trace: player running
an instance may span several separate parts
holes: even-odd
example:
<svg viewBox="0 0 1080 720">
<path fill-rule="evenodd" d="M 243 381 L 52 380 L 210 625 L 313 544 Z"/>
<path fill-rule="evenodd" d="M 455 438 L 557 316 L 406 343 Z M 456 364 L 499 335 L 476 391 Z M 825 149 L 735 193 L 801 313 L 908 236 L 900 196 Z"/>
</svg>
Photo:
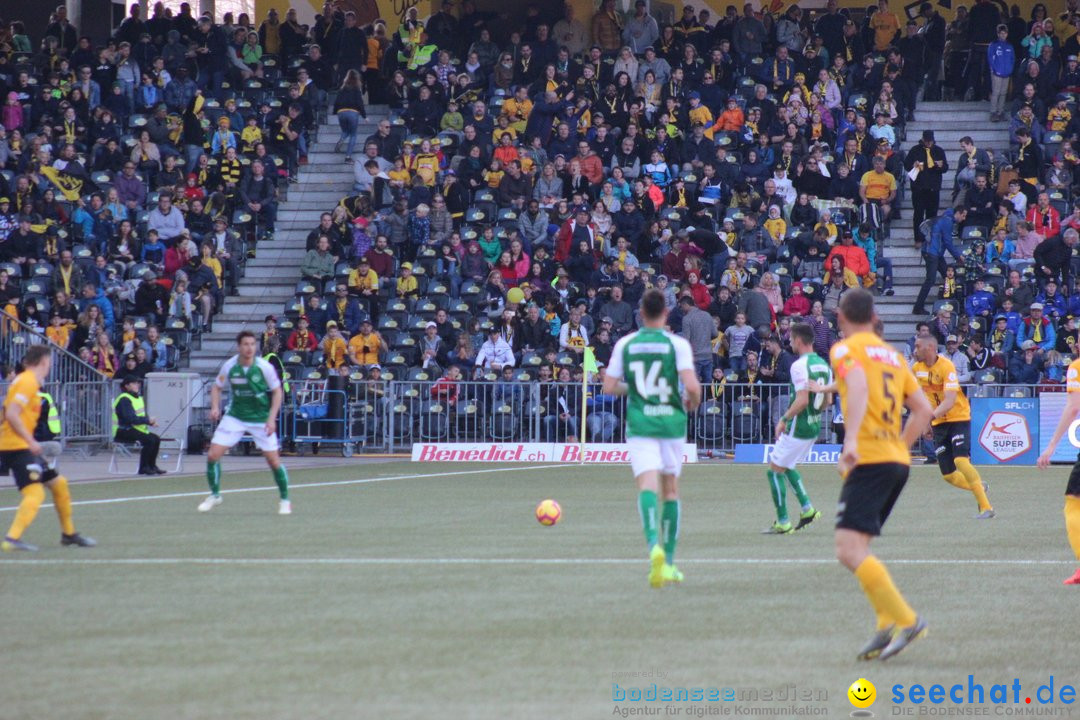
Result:
<svg viewBox="0 0 1080 720">
<path fill-rule="evenodd" d="M 280 494 L 279 515 L 291 514 L 287 471 L 281 463 L 276 429 L 278 413 L 283 401 L 283 393 L 277 373 L 269 362 L 256 355 L 256 335 L 249 331 L 241 331 L 237 337 L 238 353 L 224 363 L 212 387 L 210 416 L 212 421 L 221 420 L 212 438 L 207 458 L 207 477 L 211 493 L 198 507 L 199 511 L 206 512 L 222 503 L 220 492 L 221 459 L 225 452 L 249 434 L 263 454 L 272 472 Z M 222 388 L 227 385 L 230 392 L 230 401 L 223 418 L 220 409 Z"/>
<path fill-rule="evenodd" d="M 838 465 L 844 481 L 838 506 L 835 537 L 837 559 L 855 575 L 877 615 L 877 632 L 856 657 L 863 660 L 892 657 L 926 632 L 927 625 L 904 600 L 883 563 L 870 552 L 870 543 L 882 528 L 907 481 L 910 468 L 910 447 L 926 428 L 933 411 L 901 355 L 874 333 L 875 312 L 872 295 L 863 289 L 851 289 L 840 300 L 838 318 L 844 339 L 831 348 L 831 361 L 847 430 Z M 903 407 L 911 411 L 906 425 L 901 429 Z"/>
<path fill-rule="evenodd" d="M 1046 448 L 1037 460 L 1037 467 L 1044 470 L 1048 468 L 1057 445 L 1080 413 L 1080 360 L 1074 360 L 1069 366 L 1067 372 L 1067 399 L 1065 408 L 1060 418 L 1054 434 Z M 1080 454 L 1070 474 L 1066 490 L 1064 510 L 1067 536 L 1076 558 L 1080 563 Z M 1065 585 L 1080 585 L 1080 568 L 1073 575 L 1063 581 Z"/>
<path fill-rule="evenodd" d="M 796 464 L 804 460 L 820 434 L 822 412 L 829 402 L 828 393 L 812 392 L 809 388 L 811 382 L 826 386 L 831 384 L 831 373 L 828 363 L 813 351 L 814 332 L 809 325 L 798 323 L 790 328 L 791 347 L 799 357 L 791 366 L 790 393 L 793 397 L 791 405 L 777 423 L 775 429 L 776 442 L 770 454 L 767 474 L 777 518 L 762 534 L 787 534 L 805 527 L 822 515 L 813 506 L 803 485 L 801 475 L 795 468 Z M 793 526 L 788 516 L 786 498 L 786 483 L 791 484 L 801 506 L 799 524 Z"/>
<path fill-rule="evenodd" d="M 677 540 L 681 510 L 678 489 L 687 424 L 687 411 L 694 412 L 700 403 L 701 387 L 694 369 L 692 349 L 686 340 L 664 330 L 668 313 L 663 293 L 650 288 L 641 299 L 642 328 L 620 339 L 613 349 L 602 388 L 604 394 L 628 395 L 626 433 L 633 473 L 639 489 L 638 506 L 650 557 L 649 583 L 654 588 L 683 581 L 683 576 L 673 563 Z M 663 546 L 658 541 L 658 494 L 662 490 L 663 502 L 660 523 L 663 535 Z M 685 388 L 685 400 L 679 394 L 680 380 Z"/>
<path fill-rule="evenodd" d="M 936 337 L 918 337 L 915 346 L 916 363 L 911 367 L 921 388 L 934 408 L 931 424 L 935 448 L 940 471 L 945 480 L 956 487 L 973 493 L 978 503 L 978 513 L 974 519 L 992 519 L 996 514 L 987 498 L 984 484 L 978 472 L 970 462 L 970 431 L 971 417 L 969 401 L 961 390 L 954 364 L 946 357 L 939 354 Z"/>
<path fill-rule="evenodd" d="M 22 534 L 33 521 L 45 497 L 44 485 L 50 491 L 61 525 L 61 546 L 94 547 L 97 542 L 76 532 L 72 519 L 71 498 L 66 478 L 55 470 L 55 458 L 59 453 L 59 444 L 55 442 L 38 443 L 32 435 L 39 419 L 41 404 L 38 393 L 51 368 L 51 354 L 48 346 L 37 345 L 28 348 L 22 362 L 24 370 L 17 375 L 7 391 L 0 428 L 0 474 L 13 476 L 22 497 L 13 521 L 5 537 L 0 543 L 0 549 L 6 552 L 21 551 L 37 551 L 38 547 L 21 540 Z"/>
</svg>

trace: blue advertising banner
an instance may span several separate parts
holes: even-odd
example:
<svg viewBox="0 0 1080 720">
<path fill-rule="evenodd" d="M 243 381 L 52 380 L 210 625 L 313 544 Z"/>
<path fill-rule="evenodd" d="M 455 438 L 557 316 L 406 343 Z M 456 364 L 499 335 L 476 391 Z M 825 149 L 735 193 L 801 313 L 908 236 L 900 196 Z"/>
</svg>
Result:
<svg viewBox="0 0 1080 720">
<path fill-rule="evenodd" d="M 1040 400 L 1033 398 L 971 398 L 972 419 L 971 426 L 971 438 L 972 462 L 977 465 L 992 464 L 1034 465 L 1038 455 L 1040 431 Z"/>
<path fill-rule="evenodd" d="M 1040 426 L 1041 430 L 1038 447 L 1041 454 L 1053 436 L 1059 420 L 1065 409 L 1067 394 L 1060 392 L 1044 392 L 1040 395 L 1039 402 Z M 1078 423 L 1074 421 L 1066 434 L 1059 443 L 1051 459 L 1052 462 L 1072 463 L 1076 461 L 1080 447 L 1080 439 L 1077 432 Z"/>
<path fill-rule="evenodd" d="M 763 464 L 768 462 L 768 457 L 773 445 L 769 444 L 736 444 L 734 462 L 749 464 Z M 811 449 L 807 457 L 803 462 L 807 464 L 836 464 L 841 450 L 841 445 L 835 444 L 815 444 Z"/>
</svg>

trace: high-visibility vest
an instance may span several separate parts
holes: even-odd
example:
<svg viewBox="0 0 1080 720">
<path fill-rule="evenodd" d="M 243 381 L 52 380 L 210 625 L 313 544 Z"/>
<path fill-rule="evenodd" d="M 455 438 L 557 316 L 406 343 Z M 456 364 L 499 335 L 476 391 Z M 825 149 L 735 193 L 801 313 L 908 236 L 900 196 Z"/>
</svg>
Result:
<svg viewBox="0 0 1080 720">
<path fill-rule="evenodd" d="M 145 416 L 145 400 L 141 396 L 137 397 L 126 392 L 119 395 L 113 402 L 112 427 L 113 435 L 120 429 L 120 424 L 117 412 L 117 406 L 125 397 L 131 401 L 132 408 L 136 416 Z M 134 425 L 132 429 L 140 433 L 149 433 L 149 427 L 144 424 L 139 425 Z"/>
<path fill-rule="evenodd" d="M 55 436 L 60 435 L 62 428 L 59 411 L 55 402 L 49 393 L 39 391 L 38 396 L 41 401 L 48 403 L 47 422 L 47 426 L 50 432 Z"/>
<path fill-rule="evenodd" d="M 280 366 L 282 369 L 282 377 L 281 379 L 283 391 L 287 396 L 290 392 L 289 373 L 284 370 L 284 366 L 275 353 L 268 353 L 262 357 L 276 369 Z M 277 364 L 273 363 L 276 359 Z"/>
</svg>

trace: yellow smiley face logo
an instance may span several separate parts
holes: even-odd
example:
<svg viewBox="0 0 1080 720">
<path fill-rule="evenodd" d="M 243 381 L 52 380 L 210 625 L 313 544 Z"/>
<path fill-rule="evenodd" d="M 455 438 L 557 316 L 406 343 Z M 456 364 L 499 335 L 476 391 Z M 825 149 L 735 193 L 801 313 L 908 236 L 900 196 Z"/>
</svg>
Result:
<svg viewBox="0 0 1080 720">
<path fill-rule="evenodd" d="M 851 685 L 848 690 L 848 698 L 852 705 L 857 708 L 867 708 L 871 706 L 876 698 L 876 689 L 874 685 L 864 678 L 860 678 Z"/>
</svg>

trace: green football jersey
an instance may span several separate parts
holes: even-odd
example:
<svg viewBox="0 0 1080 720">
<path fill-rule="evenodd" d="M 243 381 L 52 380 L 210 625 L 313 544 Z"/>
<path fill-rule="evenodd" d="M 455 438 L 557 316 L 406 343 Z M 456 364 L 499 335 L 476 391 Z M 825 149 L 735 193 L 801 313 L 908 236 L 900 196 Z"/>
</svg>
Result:
<svg viewBox="0 0 1080 720">
<path fill-rule="evenodd" d="M 829 364 L 815 353 L 812 352 L 799 358 L 792 364 L 790 373 L 791 377 L 790 392 L 793 400 L 798 391 L 808 388 L 808 384 L 812 381 L 825 385 L 830 384 L 832 376 Z M 797 439 L 813 439 L 819 436 L 821 428 L 821 417 L 825 407 L 826 393 L 810 392 L 808 405 L 789 423 L 788 434 Z"/>
<path fill-rule="evenodd" d="M 251 366 L 245 367 L 239 363 L 239 356 L 233 356 L 223 366 L 217 377 L 215 384 L 219 388 L 228 388 L 230 394 L 228 406 L 225 413 L 245 423 L 265 423 L 269 418 L 272 391 L 280 387 L 280 381 L 272 365 L 261 357 L 256 357 Z"/>
<path fill-rule="evenodd" d="M 693 370 L 693 354 L 689 343 L 683 338 L 660 329 L 644 328 L 619 340 L 613 350 L 607 374 L 626 381 L 628 399 L 626 416 L 627 436 L 661 439 L 685 438 L 687 419 L 680 393 L 679 371 L 686 369 Z"/>
</svg>

